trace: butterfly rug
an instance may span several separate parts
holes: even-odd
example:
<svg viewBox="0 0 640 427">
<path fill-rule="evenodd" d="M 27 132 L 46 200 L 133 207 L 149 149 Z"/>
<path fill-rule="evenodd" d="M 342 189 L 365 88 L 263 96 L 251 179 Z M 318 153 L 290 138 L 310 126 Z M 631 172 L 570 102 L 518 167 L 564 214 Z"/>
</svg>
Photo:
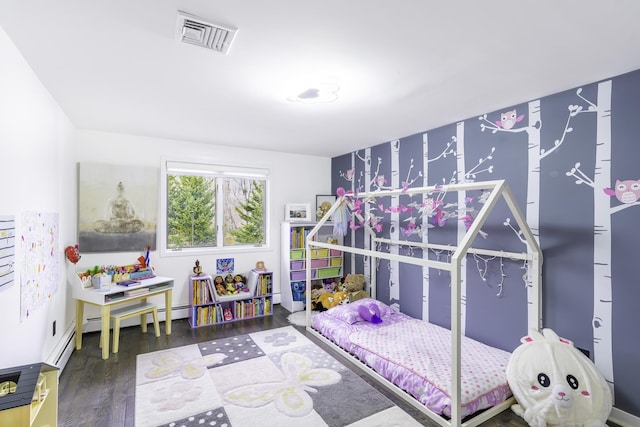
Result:
<svg viewBox="0 0 640 427">
<path fill-rule="evenodd" d="M 160 426 L 222 426 L 227 427 L 282 426 L 329 426 L 333 427 L 398 426 L 419 426 L 420 424 L 386 397 L 291 326 L 138 355 L 136 370 L 135 427 Z"/>
</svg>

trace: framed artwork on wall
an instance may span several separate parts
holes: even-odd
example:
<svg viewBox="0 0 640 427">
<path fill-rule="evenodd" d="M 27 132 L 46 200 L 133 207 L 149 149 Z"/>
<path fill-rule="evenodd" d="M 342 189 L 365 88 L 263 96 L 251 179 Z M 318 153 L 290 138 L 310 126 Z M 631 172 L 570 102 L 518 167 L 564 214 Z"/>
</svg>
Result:
<svg viewBox="0 0 640 427">
<path fill-rule="evenodd" d="M 158 201 L 159 169 L 155 167 L 129 166 L 89 163 L 79 163 L 78 180 L 78 245 L 81 253 L 100 252 L 141 252 L 149 248 L 154 251 L 156 247 Z"/>
<path fill-rule="evenodd" d="M 328 211 L 337 199 L 335 195 L 316 195 L 316 220 L 320 220 Z"/>
<path fill-rule="evenodd" d="M 285 220 L 290 221 L 311 221 L 311 208 L 310 203 L 287 203 L 285 209 Z"/>
</svg>

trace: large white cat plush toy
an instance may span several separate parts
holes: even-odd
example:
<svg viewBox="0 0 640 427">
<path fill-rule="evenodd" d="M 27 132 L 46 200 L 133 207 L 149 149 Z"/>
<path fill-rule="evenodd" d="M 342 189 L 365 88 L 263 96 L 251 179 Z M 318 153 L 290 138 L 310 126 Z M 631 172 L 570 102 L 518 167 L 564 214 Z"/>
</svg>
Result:
<svg viewBox="0 0 640 427">
<path fill-rule="evenodd" d="M 513 351 L 507 367 L 507 380 L 517 402 L 511 409 L 533 427 L 557 426 L 574 427 L 588 427 L 605 426 L 612 407 L 611 391 L 604 378 L 588 357 L 574 347 L 572 342 L 558 336 L 552 329 L 544 329 L 542 334 L 532 329 L 527 336 L 521 339 L 522 344 Z"/>
</svg>

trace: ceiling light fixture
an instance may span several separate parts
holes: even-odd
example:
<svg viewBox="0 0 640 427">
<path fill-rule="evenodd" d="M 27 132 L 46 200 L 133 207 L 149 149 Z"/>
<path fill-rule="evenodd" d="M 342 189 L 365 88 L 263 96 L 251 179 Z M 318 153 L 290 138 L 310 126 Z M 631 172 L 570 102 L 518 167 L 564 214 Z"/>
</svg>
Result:
<svg viewBox="0 0 640 427">
<path fill-rule="evenodd" d="M 291 102 L 296 102 L 305 104 L 326 103 L 330 103 L 336 101 L 338 98 L 339 85 L 332 83 L 320 83 L 320 84 L 309 87 L 286 99 Z"/>
</svg>

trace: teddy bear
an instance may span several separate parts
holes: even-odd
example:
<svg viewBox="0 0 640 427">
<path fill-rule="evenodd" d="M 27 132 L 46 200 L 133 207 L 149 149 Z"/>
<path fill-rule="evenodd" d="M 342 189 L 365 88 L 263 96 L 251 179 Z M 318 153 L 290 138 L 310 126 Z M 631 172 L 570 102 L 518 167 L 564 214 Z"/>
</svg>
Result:
<svg viewBox="0 0 640 427">
<path fill-rule="evenodd" d="M 362 274 L 347 274 L 345 278 L 343 283 L 344 287 L 344 292 L 348 295 L 350 303 L 364 298 L 369 298 L 369 294 L 365 290 L 365 276 Z"/>
</svg>

